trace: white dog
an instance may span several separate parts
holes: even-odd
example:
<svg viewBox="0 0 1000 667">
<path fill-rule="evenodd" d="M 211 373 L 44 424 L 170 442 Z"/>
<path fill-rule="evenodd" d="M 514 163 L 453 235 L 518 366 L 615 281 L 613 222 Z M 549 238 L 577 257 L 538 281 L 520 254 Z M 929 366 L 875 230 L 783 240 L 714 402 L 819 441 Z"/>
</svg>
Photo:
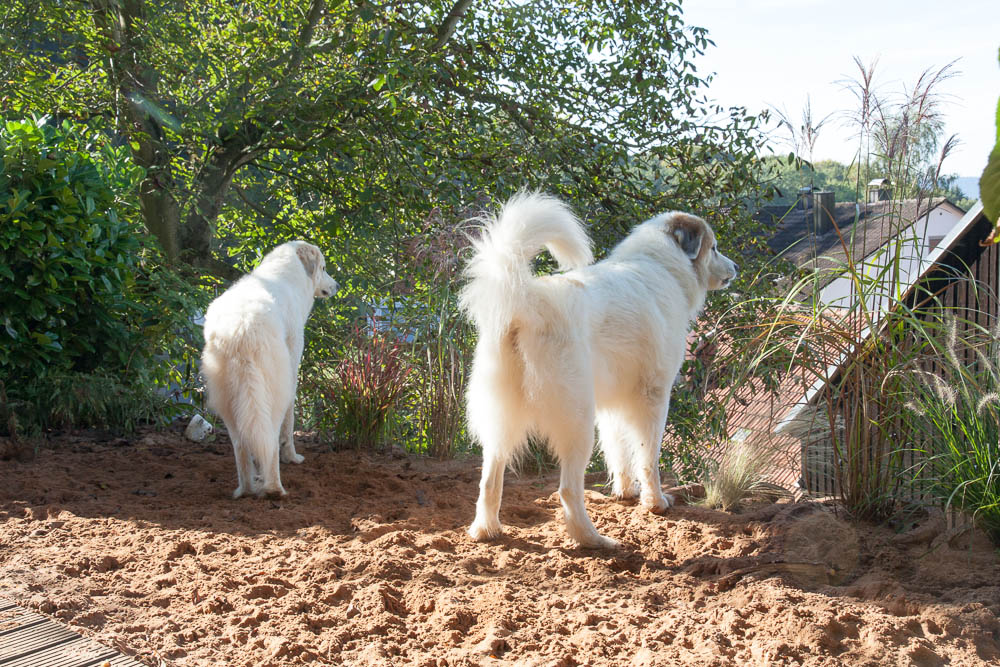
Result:
<svg viewBox="0 0 1000 667">
<path fill-rule="evenodd" d="M 708 291 L 725 287 L 736 277 L 736 265 L 717 251 L 714 234 L 703 219 L 681 212 L 665 213 L 639 225 L 602 261 L 593 265 L 590 241 L 577 217 L 558 199 L 538 194 L 520 194 L 510 199 L 496 218 L 489 218 L 467 269 L 468 282 L 461 291 L 461 305 L 474 321 L 479 334 L 467 395 L 469 427 L 482 446 L 484 459 L 476 516 L 468 532 L 477 541 L 496 537 L 501 531 L 499 512 L 505 466 L 521 451 L 529 434 L 543 437 L 561 465 L 560 494 L 569 536 L 584 547 L 615 547 L 617 542 L 598 533 L 584 508 L 584 474 L 593 450 L 595 421 L 616 497 L 634 497 L 638 483 L 642 504 L 656 513 L 667 509 L 674 500 L 662 492 L 659 474 L 659 452 L 673 384 L 683 360 L 688 326 L 701 309 Z M 533 276 L 531 260 L 545 246 L 566 273 L 542 277 Z"/>
<path fill-rule="evenodd" d="M 237 499 L 245 493 L 274 496 L 287 495 L 280 481 L 279 459 L 284 462 L 301 463 L 304 458 L 295 451 L 293 439 L 293 411 L 299 364 L 302 355 L 304 326 L 316 298 L 327 298 L 337 291 L 337 283 L 326 273 L 324 257 L 318 248 L 303 241 L 293 241 L 279 246 L 266 255 L 255 270 L 238 281 L 211 303 L 205 316 L 202 368 L 205 377 L 209 407 L 223 418 L 233 444 L 239 483 L 232 496 Z M 263 483 L 258 489 L 254 465 Z"/>
</svg>

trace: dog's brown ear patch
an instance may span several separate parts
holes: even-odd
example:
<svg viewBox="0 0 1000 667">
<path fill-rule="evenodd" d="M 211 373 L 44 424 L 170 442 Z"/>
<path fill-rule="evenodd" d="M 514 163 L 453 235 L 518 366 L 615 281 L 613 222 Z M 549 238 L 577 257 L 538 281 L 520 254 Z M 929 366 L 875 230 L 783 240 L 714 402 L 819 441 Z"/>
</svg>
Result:
<svg viewBox="0 0 1000 667">
<path fill-rule="evenodd" d="M 707 225 L 701 218 L 685 213 L 674 213 L 668 221 L 668 231 L 688 257 L 693 261 L 698 259 L 708 245 L 704 242 L 707 237 Z"/>
<path fill-rule="evenodd" d="M 311 245 L 307 244 L 298 245 L 297 254 L 304 267 L 306 272 L 310 277 L 314 276 L 317 269 L 322 259 L 321 255 L 318 249 Z"/>
</svg>

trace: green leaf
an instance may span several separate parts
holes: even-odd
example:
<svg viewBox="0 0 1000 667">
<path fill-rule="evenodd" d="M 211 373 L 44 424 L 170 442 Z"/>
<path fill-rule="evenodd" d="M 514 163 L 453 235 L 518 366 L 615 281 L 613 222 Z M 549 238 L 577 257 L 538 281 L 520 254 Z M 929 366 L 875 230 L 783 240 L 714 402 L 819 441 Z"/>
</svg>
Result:
<svg viewBox="0 0 1000 667">
<path fill-rule="evenodd" d="M 986 166 L 980 180 L 980 196 L 983 203 L 983 210 L 987 219 L 994 223 L 995 227 L 988 240 L 989 242 L 996 243 L 1000 242 L 1000 99 L 998 99 L 995 120 L 997 135 L 996 144 L 991 152 Z M 1000 60 L 1000 49 L 998 49 L 998 60 Z"/>
<path fill-rule="evenodd" d="M 989 220 L 1000 227 L 1000 141 L 991 153 L 986 167 L 981 177 L 979 184 L 984 213 Z M 994 233 L 993 243 L 1000 241 L 1000 235 Z"/>
</svg>

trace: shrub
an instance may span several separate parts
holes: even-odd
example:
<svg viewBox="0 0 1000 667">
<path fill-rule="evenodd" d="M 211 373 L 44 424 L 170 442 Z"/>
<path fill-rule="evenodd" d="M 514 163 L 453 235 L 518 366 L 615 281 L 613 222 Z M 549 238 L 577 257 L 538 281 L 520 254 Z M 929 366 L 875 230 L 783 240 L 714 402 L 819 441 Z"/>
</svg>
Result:
<svg viewBox="0 0 1000 667">
<path fill-rule="evenodd" d="M 47 427 L 93 426 L 130 430 L 139 422 L 174 415 L 179 407 L 165 400 L 157 386 L 181 387 L 183 374 L 194 380 L 193 360 L 200 342 L 190 316 L 199 302 L 196 290 L 160 263 L 157 249 L 139 229 L 136 199 L 131 196 L 143 173 L 129 159 L 126 148 L 111 146 L 108 139 L 67 121 L 59 125 L 41 120 L 6 121 L 0 127 L 0 276 L 0 373 L 6 380 L 6 406 L 28 433 Z"/>
<path fill-rule="evenodd" d="M 12 385 L 67 372 L 90 372 L 103 367 L 127 367 L 139 337 L 125 325 L 140 238 L 118 213 L 118 194 L 137 182 L 140 172 L 127 164 L 119 151 L 107 147 L 102 152 L 109 165 L 103 172 L 85 133 L 66 122 L 60 126 L 28 120 L 6 122 L 0 129 L 0 150 L 4 151 L 0 175 L 0 310 L 3 314 L 4 343 L 0 348 L 0 370 Z"/>
<path fill-rule="evenodd" d="M 336 382 L 328 394 L 337 416 L 334 428 L 337 439 L 359 448 L 377 448 L 384 443 L 396 409 L 407 388 L 411 367 L 406 363 L 404 347 L 391 334 L 379 330 L 375 324 L 365 329 L 358 327 L 353 330 L 353 342 L 335 369 Z"/>
</svg>

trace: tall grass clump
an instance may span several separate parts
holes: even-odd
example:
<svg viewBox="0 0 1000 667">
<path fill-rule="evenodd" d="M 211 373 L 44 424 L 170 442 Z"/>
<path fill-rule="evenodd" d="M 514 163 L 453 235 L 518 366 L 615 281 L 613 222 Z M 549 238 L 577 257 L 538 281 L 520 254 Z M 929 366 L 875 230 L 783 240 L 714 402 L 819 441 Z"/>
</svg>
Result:
<svg viewBox="0 0 1000 667">
<path fill-rule="evenodd" d="M 913 472 L 917 484 L 938 503 L 968 513 L 996 544 L 1000 545 L 1000 323 L 988 331 L 971 323 L 963 322 L 963 337 L 959 336 L 959 321 L 953 318 L 944 322 L 914 321 L 914 327 L 926 344 L 926 356 L 899 375 L 904 381 L 909 399 L 905 405 L 914 415 L 916 451 L 920 459 Z"/>
<path fill-rule="evenodd" d="M 355 327 L 351 342 L 334 371 L 335 381 L 329 392 L 329 405 L 334 408 L 336 416 L 334 432 L 338 440 L 356 448 L 377 449 L 386 443 L 396 411 L 409 387 L 411 371 L 403 344 L 390 332 L 381 330 L 375 322 L 365 328 Z"/>
<path fill-rule="evenodd" d="M 901 479 L 902 462 L 899 443 L 905 440 L 908 425 L 901 395 L 901 381 L 893 372 L 913 359 L 916 353 L 899 318 L 891 312 L 876 315 L 858 306 L 843 312 L 817 306 L 809 308 L 786 304 L 763 327 L 758 356 L 750 365 L 754 368 L 779 368 L 783 372 L 800 374 L 807 391 L 800 407 L 778 433 L 799 438 L 813 450 L 805 453 L 807 460 L 821 459 L 808 473 L 832 477 L 835 493 L 854 517 L 881 521 L 893 513 Z M 870 290 L 878 290 L 875 282 L 865 280 L 862 284 Z M 857 319 L 868 316 L 868 321 L 859 326 Z"/>
<path fill-rule="evenodd" d="M 860 76 L 848 85 L 859 105 L 848 121 L 857 131 L 855 221 L 848 234 L 834 222 L 841 258 L 817 257 L 802 269 L 801 279 L 786 286 L 787 296 L 765 305 L 773 315 L 757 325 L 756 355 L 750 367 L 760 372 L 780 366 L 783 372 L 799 374 L 808 392 L 783 431 L 829 452 L 825 473 L 833 477 L 835 492 L 849 512 L 860 519 L 883 520 L 894 512 L 902 482 L 901 444 L 908 441 L 914 424 L 905 404 L 905 383 L 895 371 L 914 362 L 920 352 L 911 335 L 905 300 L 924 251 L 916 224 L 929 210 L 927 204 L 940 176 L 941 164 L 955 144 L 953 137 L 945 142 L 935 164 L 930 161 L 942 124 L 938 86 L 952 75 L 951 65 L 922 73 L 915 85 L 896 98 L 879 95 L 874 86 L 874 65 L 866 66 L 856 60 Z M 889 201 L 868 203 L 867 185 L 873 178 L 888 178 L 893 192 Z M 868 214 L 876 206 L 882 225 L 858 225 L 863 213 Z M 847 296 L 823 291 L 832 279 L 846 285 Z M 863 234 L 878 233 L 878 240 L 892 239 L 874 251 Z M 802 431 L 803 425 L 811 423 L 825 436 L 821 439 Z M 916 199 L 916 206 L 904 206 L 903 199 Z"/>
<path fill-rule="evenodd" d="M 452 327 L 448 328 L 443 318 L 437 325 L 436 335 L 414 349 L 414 361 L 419 364 L 415 370 L 414 395 L 414 407 L 417 451 L 439 459 L 451 458 L 464 440 L 465 418 L 465 407 L 464 398 L 469 357 L 469 348 L 464 335 L 464 326 L 455 319 Z"/>
<path fill-rule="evenodd" d="M 406 258 L 402 275 L 407 276 L 398 282 L 394 290 L 402 305 L 397 312 L 402 328 L 412 333 L 413 343 L 410 349 L 414 378 L 408 410 L 407 446 L 410 450 L 440 459 L 449 458 L 472 446 L 465 427 L 465 390 L 474 342 L 471 326 L 458 314 L 454 287 L 459 283 L 463 255 L 469 244 L 466 220 L 472 216 L 472 210 L 453 211 L 449 214 L 435 207 L 425 218 L 422 231 L 405 239 L 403 243 Z"/>
</svg>

